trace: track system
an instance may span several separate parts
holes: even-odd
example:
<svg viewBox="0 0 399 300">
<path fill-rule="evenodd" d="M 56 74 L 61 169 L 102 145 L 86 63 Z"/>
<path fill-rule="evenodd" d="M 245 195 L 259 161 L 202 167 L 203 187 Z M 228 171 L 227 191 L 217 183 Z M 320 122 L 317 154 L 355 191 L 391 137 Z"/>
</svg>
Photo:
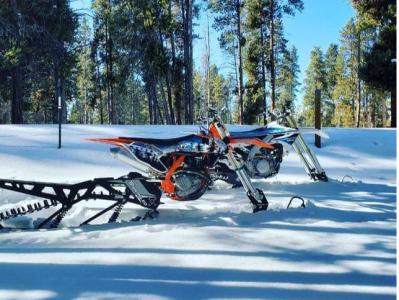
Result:
<svg viewBox="0 0 399 300">
<path fill-rule="evenodd" d="M 125 204 L 132 203 L 149 209 L 149 213 L 156 213 L 156 210 L 160 203 L 161 192 L 157 183 L 145 181 L 141 174 L 135 173 L 129 173 L 128 175 L 117 178 L 98 178 L 74 184 L 53 183 L 0 179 L 0 188 L 9 190 L 33 196 L 43 198 L 44 199 L 24 206 L 18 205 L 5 211 L 0 211 L 0 228 L 2 228 L 1 222 L 16 217 L 34 213 L 52 207 L 57 206 L 57 211 L 52 214 L 37 226 L 37 228 L 56 228 L 61 222 L 64 217 L 73 206 L 84 200 L 107 200 L 113 202 L 112 204 L 88 219 L 81 223 L 81 225 L 88 224 L 109 211 L 114 210 L 108 221 L 110 223 L 115 222 L 118 218 Z"/>
</svg>

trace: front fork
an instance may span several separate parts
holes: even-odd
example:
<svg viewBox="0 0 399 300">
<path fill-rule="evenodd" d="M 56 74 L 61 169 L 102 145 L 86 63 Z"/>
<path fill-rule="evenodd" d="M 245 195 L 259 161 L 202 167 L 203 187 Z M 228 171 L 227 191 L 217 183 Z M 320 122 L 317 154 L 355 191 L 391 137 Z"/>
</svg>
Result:
<svg viewBox="0 0 399 300">
<path fill-rule="evenodd" d="M 249 199 L 253 206 L 253 212 L 255 213 L 263 210 L 267 210 L 268 206 L 268 202 L 264 194 L 261 190 L 254 187 L 251 182 L 242 162 L 240 162 L 238 158 L 235 157 L 233 152 L 229 149 L 226 155 L 229 162 L 236 173 L 242 184 L 244 188 Z"/>
<path fill-rule="evenodd" d="M 228 147 L 226 156 L 229 162 L 233 169 L 236 173 L 244 188 L 249 199 L 253 206 L 253 212 L 255 213 L 263 210 L 267 210 L 268 206 L 268 202 L 263 192 L 259 189 L 254 188 L 251 182 L 249 177 L 244 168 L 244 165 L 241 160 L 234 156 L 234 152 L 230 145 Z M 211 126 L 209 126 L 211 134 L 215 137 L 225 141 L 228 146 L 229 140 L 230 134 L 227 128 L 224 126 L 219 117 L 217 117 L 216 122 Z"/>
<path fill-rule="evenodd" d="M 299 133 L 296 139 L 292 145 L 294 149 L 301 159 L 304 165 L 306 170 L 309 175 L 313 180 L 328 181 L 327 177 L 317 158 L 313 152 L 309 147 L 300 133 Z M 294 119 L 289 115 L 285 117 L 290 127 L 298 129 L 298 127 Z"/>
</svg>

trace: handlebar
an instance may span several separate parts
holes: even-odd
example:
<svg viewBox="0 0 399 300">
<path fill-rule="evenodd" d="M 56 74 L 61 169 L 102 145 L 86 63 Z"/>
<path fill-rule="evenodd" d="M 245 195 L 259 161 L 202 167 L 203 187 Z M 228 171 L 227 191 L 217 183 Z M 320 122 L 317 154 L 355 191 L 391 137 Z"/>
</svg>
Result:
<svg viewBox="0 0 399 300">
<path fill-rule="evenodd" d="M 272 118 L 273 119 L 277 121 L 286 117 L 290 115 L 291 113 L 291 111 L 287 108 L 285 106 L 281 112 L 279 109 L 275 109 L 272 111 L 268 111 L 268 113 Z"/>
</svg>

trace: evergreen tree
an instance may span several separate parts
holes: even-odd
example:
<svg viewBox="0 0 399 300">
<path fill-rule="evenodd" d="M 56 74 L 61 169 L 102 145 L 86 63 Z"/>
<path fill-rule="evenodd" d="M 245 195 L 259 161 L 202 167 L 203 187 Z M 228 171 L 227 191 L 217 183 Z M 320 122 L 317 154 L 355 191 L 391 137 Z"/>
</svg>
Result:
<svg viewBox="0 0 399 300">
<path fill-rule="evenodd" d="M 245 39 L 243 36 L 242 27 L 243 19 L 243 4 L 241 0 L 209 0 L 209 9 L 214 13 L 214 23 L 213 25 L 215 29 L 221 32 L 219 39 L 220 46 L 232 55 L 233 55 L 237 66 L 237 81 L 238 85 L 236 89 L 237 99 L 237 103 L 239 114 L 239 123 L 243 124 L 244 104 L 244 86 L 243 63 L 243 48 L 245 44 Z"/>
<path fill-rule="evenodd" d="M 326 85 L 326 93 L 325 98 L 323 102 L 323 126 L 333 126 L 333 120 L 335 109 L 335 103 L 333 95 L 335 87 L 336 87 L 338 74 L 337 70 L 338 44 L 330 44 L 326 52 L 325 59 L 325 65 L 326 79 L 325 77 Z"/>
<path fill-rule="evenodd" d="M 298 58 L 297 49 L 293 46 L 290 51 L 285 51 L 282 60 L 281 65 L 277 79 L 277 85 L 279 88 L 277 93 L 279 101 L 277 107 L 280 108 L 289 108 L 294 113 L 296 96 L 300 82 L 299 84 L 298 76 L 300 71 L 298 63 Z"/>
<path fill-rule="evenodd" d="M 307 126 L 314 126 L 314 106 L 315 90 L 318 89 L 321 91 L 322 99 L 325 99 L 326 91 L 326 81 L 324 57 L 323 53 L 319 47 L 315 47 L 311 52 L 311 56 L 309 65 L 305 73 L 304 88 L 304 121 Z"/>
<path fill-rule="evenodd" d="M 225 111 L 223 112 L 221 116 L 224 121 L 227 122 L 231 121 L 230 113 L 231 103 L 231 78 L 222 75 L 216 65 L 211 65 L 209 68 L 209 80 L 210 84 L 209 88 L 210 96 L 210 106 L 220 108 L 225 107 Z M 196 111 L 196 116 L 197 118 L 207 114 L 204 110 L 205 106 L 201 107 L 199 102 L 206 102 L 207 94 L 207 90 L 206 81 L 204 77 L 200 72 L 196 71 L 194 74 L 194 95 L 197 100 Z"/>
<path fill-rule="evenodd" d="M 266 122 L 267 102 L 267 98 L 268 92 L 266 86 L 266 81 L 270 82 L 270 108 L 281 107 L 285 103 L 278 103 L 277 99 L 280 99 L 280 94 L 283 93 L 285 98 L 289 96 L 288 90 L 292 87 L 286 86 L 283 76 L 289 72 L 289 59 L 290 54 L 286 47 L 287 41 L 284 36 L 283 18 L 284 14 L 293 15 L 304 8 L 302 1 L 284 1 L 262 0 L 250 0 L 245 3 L 247 11 L 245 24 L 246 32 L 246 54 L 244 63 L 244 67 L 248 75 L 246 102 L 246 107 L 247 121 L 253 122 L 256 114 L 264 113 L 264 122 Z M 290 85 L 289 78 L 286 85 Z M 291 82 L 296 85 L 295 79 Z"/>
<path fill-rule="evenodd" d="M 352 127 L 354 124 L 352 99 L 353 97 L 353 89 L 350 84 L 351 80 L 351 77 L 346 66 L 345 55 L 345 50 L 341 48 L 337 56 L 335 67 L 336 74 L 334 90 L 333 89 L 332 96 L 334 100 L 335 110 L 333 120 L 333 124 L 337 126 Z"/>
<path fill-rule="evenodd" d="M 20 1 L 12 0 L 8 2 L 0 2 L 0 19 L 2 43 L 0 43 L 0 74 L 10 78 L 5 81 L 5 87 L 11 91 L 1 94 L 11 101 L 11 123 L 23 123 L 25 116 L 26 121 L 58 121 L 58 98 L 61 97 L 63 110 L 63 121 L 66 121 L 66 99 L 68 95 L 72 95 L 73 84 L 71 71 L 74 63 L 74 50 L 73 46 L 77 24 L 77 16 L 71 9 L 67 0 L 60 0 L 55 2 L 43 1 Z"/>
<path fill-rule="evenodd" d="M 265 20 L 268 24 L 269 38 L 269 61 L 271 93 L 271 107 L 273 110 L 276 106 L 276 66 L 276 38 L 278 35 L 278 31 L 279 27 L 282 28 L 282 23 L 283 15 L 289 15 L 293 16 L 298 11 L 302 11 L 303 7 L 303 0 L 289 0 L 285 1 L 277 0 L 265 0 L 265 4 L 263 14 L 262 14 L 264 22 Z"/>
<path fill-rule="evenodd" d="M 95 68 L 93 60 L 92 62 L 91 49 L 91 29 L 86 18 L 84 18 L 78 32 L 78 40 L 80 44 L 79 51 L 77 55 L 77 76 L 76 80 L 77 88 L 77 98 L 75 103 L 77 116 L 75 116 L 75 120 L 79 123 L 87 124 L 88 123 L 93 123 L 94 119 L 95 91 L 95 84 L 93 80 L 95 77 Z"/>
<path fill-rule="evenodd" d="M 364 63 L 360 69 L 360 77 L 373 87 L 385 91 L 390 92 L 391 96 L 391 127 L 396 127 L 396 63 L 393 61 L 396 57 L 396 0 L 367 1 L 352 0 L 353 4 L 357 11 L 362 28 L 373 28 L 379 33 L 371 47 L 366 53 Z"/>
</svg>

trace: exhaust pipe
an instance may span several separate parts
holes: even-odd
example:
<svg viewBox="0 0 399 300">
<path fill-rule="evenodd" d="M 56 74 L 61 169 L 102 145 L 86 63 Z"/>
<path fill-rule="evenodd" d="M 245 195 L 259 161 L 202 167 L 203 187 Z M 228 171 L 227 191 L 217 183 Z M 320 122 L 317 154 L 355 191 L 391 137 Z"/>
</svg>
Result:
<svg viewBox="0 0 399 300">
<path fill-rule="evenodd" d="M 122 148 L 116 147 L 110 149 L 111 155 L 115 158 L 130 165 L 137 171 L 142 175 L 147 177 L 149 172 L 152 168 L 138 160 L 138 159 L 126 146 Z"/>
</svg>

